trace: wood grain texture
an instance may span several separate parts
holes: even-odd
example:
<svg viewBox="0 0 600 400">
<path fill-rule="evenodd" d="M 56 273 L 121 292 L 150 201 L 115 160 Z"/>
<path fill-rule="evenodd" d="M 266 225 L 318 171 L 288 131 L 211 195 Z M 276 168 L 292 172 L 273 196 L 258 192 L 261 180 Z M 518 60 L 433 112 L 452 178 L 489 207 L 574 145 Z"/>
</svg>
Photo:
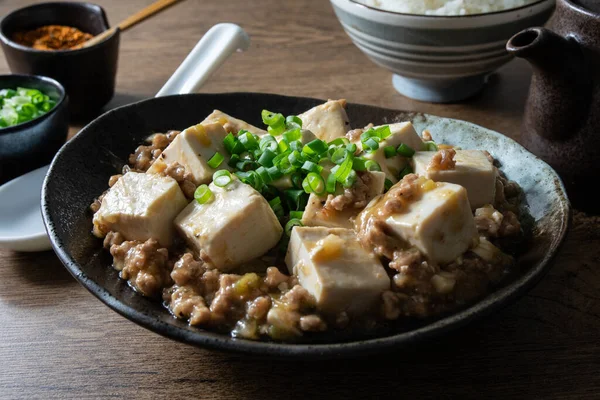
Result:
<svg viewBox="0 0 600 400">
<path fill-rule="evenodd" d="M 600 397 L 600 218 L 575 212 L 573 227 L 549 274 L 529 294 L 502 311 L 439 340 L 416 347 L 411 351 L 364 359 L 310 363 L 264 360 L 197 349 L 159 336 L 117 315 L 81 287 L 65 270 L 52 252 L 26 255 L 0 250 L 0 398 L 46 399 L 51 398 L 215 398 L 219 399 L 356 397 L 449 398 L 496 398 L 591 399 Z M 238 22 L 253 38 L 250 51 L 233 55 L 203 88 L 202 92 L 256 91 L 326 98 L 344 98 L 348 101 L 429 113 L 471 121 L 518 139 L 518 131 L 530 76 L 529 67 L 515 60 L 493 75 L 485 92 L 461 104 L 437 105 L 415 102 L 396 93 L 391 85 L 391 74 L 371 63 L 349 40 L 337 21 L 327 0 L 267 0 L 245 1 L 187 0 L 128 30 L 122 37 L 116 95 L 107 109 L 154 95 L 209 27 L 218 22 Z M 106 10 L 112 24 L 150 4 L 151 0 L 97 0 Z M 34 1 L 4 0 L 0 4 L 0 15 Z M 0 59 L 0 73 L 9 73 L 5 60 Z M 84 121 L 72 125 L 71 135 L 75 134 Z"/>
</svg>

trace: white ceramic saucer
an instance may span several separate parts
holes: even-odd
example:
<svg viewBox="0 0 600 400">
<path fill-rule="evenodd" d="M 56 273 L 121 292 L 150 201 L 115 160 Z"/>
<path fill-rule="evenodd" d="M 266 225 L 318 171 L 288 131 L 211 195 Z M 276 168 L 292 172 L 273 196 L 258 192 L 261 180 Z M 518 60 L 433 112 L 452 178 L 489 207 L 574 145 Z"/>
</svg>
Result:
<svg viewBox="0 0 600 400">
<path fill-rule="evenodd" d="M 51 245 L 42 220 L 40 205 L 42 184 L 49 167 L 47 165 L 9 181 L 0 187 L 0 247 L 17 251 L 29 252 L 49 250 Z"/>
</svg>

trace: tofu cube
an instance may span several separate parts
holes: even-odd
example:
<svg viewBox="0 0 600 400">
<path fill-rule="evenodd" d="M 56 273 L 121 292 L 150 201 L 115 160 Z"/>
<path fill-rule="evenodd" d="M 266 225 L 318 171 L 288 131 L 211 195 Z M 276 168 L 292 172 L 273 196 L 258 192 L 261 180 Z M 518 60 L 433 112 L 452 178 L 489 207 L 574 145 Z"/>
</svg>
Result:
<svg viewBox="0 0 600 400">
<path fill-rule="evenodd" d="M 186 129 L 178 135 L 167 147 L 148 170 L 147 172 L 153 174 L 161 173 L 164 169 L 166 165 L 176 162 L 183 166 L 187 172 L 191 174 L 194 182 L 197 185 L 209 183 L 212 179 L 212 176 L 216 170 L 207 164 L 217 151 L 226 159 L 218 166 L 218 169 L 231 169 L 227 164 L 229 158 L 228 154 L 223 145 L 223 140 L 227 133 L 221 125 L 216 124 L 199 124 Z"/>
<path fill-rule="evenodd" d="M 308 226 L 316 226 L 335 227 L 352 229 L 354 226 L 353 218 L 362 210 L 360 209 L 348 208 L 341 211 L 324 207 L 328 195 L 322 196 L 318 196 L 313 193 L 309 197 L 308 202 L 303 214 L 302 221 L 303 225 Z M 374 198 L 384 192 L 385 176 L 384 172 L 375 171 L 369 172 L 371 178 L 369 182 L 369 193 L 367 197 L 367 203 Z M 338 188 L 336 195 L 342 194 L 344 189 Z"/>
<path fill-rule="evenodd" d="M 219 110 L 215 110 L 200 123 L 203 124 L 218 123 L 228 132 L 236 134 L 243 129 L 248 131 L 261 137 L 267 134 L 267 131 L 256 127 L 242 120 L 233 117 Z"/>
<path fill-rule="evenodd" d="M 459 185 L 441 182 L 433 185 L 433 188 L 424 192 L 421 198 L 407 204 L 407 209 L 399 213 L 391 214 L 385 220 L 388 230 L 417 248 L 428 258 L 433 261 L 442 264 L 452 262 L 473 244 L 477 237 L 477 231 L 465 188 Z"/>
<path fill-rule="evenodd" d="M 128 172 L 117 181 L 104 197 L 100 208 L 94 215 L 93 219 L 94 229 L 100 236 L 104 236 L 110 231 L 120 232 L 128 240 L 135 240 L 144 241 L 154 237 L 163 246 L 169 246 L 172 242 L 174 230 L 173 220 L 188 203 L 177 182 L 170 177 L 134 172 Z"/>
<path fill-rule="evenodd" d="M 349 128 L 349 120 L 345 110 L 346 100 L 330 100 L 325 103 L 315 107 L 297 116 L 302 120 L 303 125 L 303 129 L 309 130 L 314 133 L 316 137 L 324 141 L 329 142 L 340 137 L 344 137 Z"/>
<path fill-rule="evenodd" d="M 466 188 L 470 204 L 473 209 L 481 207 L 487 204 L 493 204 L 495 197 L 496 177 L 496 169 L 488 159 L 483 151 L 477 150 L 456 150 L 456 154 L 454 159 L 456 163 L 455 168 L 450 170 L 429 170 L 428 166 L 435 152 L 428 151 L 415 153 L 412 159 L 413 171 L 417 174 L 428 178 L 438 182 L 447 182 L 457 184 Z"/>
<path fill-rule="evenodd" d="M 423 142 L 415 130 L 411 122 L 402 122 L 389 125 L 391 133 L 386 139 L 379 143 L 379 148 L 373 152 L 365 154 L 365 158 L 378 162 L 382 171 L 392 183 L 397 183 L 400 172 L 408 164 L 408 159 L 399 155 L 389 158 L 385 158 L 384 148 L 388 146 L 392 146 L 396 149 L 402 142 L 416 151 L 422 150 Z"/>
<path fill-rule="evenodd" d="M 222 271 L 228 271 L 241 264 L 261 256 L 277 244 L 283 231 L 282 227 L 266 199 L 253 188 L 233 177 L 233 181 L 223 189 L 211 183 L 209 187 L 213 194 L 212 200 L 204 204 L 199 204 L 196 200 L 189 204 L 175 219 L 175 225 L 192 249 L 206 262 L 210 263 Z"/>
<path fill-rule="evenodd" d="M 349 314 L 354 315 L 365 313 L 378 303 L 382 292 L 390 288 L 390 280 L 384 268 L 374 254 L 368 252 L 360 245 L 353 230 L 336 228 L 312 227 L 293 227 L 286 258 L 286 262 L 289 272 L 297 276 L 300 284 L 316 299 L 317 307 L 321 312 L 335 314 L 345 311 Z"/>
</svg>

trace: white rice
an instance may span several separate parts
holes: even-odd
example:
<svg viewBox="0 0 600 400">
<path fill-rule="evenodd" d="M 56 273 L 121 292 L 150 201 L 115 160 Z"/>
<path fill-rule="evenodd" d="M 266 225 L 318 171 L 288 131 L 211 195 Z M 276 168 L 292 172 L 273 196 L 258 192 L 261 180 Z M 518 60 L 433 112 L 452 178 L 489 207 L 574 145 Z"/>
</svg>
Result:
<svg viewBox="0 0 600 400">
<path fill-rule="evenodd" d="M 357 0 L 357 2 L 380 9 L 402 13 L 426 15 L 463 15 L 487 13 L 519 7 L 533 3 L 539 0 Z"/>
</svg>

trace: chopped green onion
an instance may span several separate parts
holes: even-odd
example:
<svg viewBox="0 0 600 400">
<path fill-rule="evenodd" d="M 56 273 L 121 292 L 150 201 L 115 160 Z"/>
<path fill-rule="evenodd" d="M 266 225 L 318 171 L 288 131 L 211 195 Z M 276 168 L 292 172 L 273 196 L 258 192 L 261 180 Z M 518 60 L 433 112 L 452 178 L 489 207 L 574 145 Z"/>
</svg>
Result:
<svg viewBox="0 0 600 400">
<path fill-rule="evenodd" d="M 227 170 L 218 170 L 220 171 L 216 171 L 213 175 L 213 182 L 216 186 L 221 187 L 225 187 L 230 183 L 232 182 L 232 178 L 230 172 Z"/>
<path fill-rule="evenodd" d="M 404 157 L 411 157 L 415 154 L 415 150 L 403 143 L 397 147 L 396 152 L 400 155 Z"/>
<path fill-rule="evenodd" d="M 285 131 L 285 125 L 283 124 L 276 126 L 269 126 L 267 129 L 268 133 L 273 136 L 277 136 L 279 135 Z"/>
<path fill-rule="evenodd" d="M 291 236 L 292 229 L 296 226 L 303 226 L 303 225 L 300 219 L 295 218 L 291 218 L 286 224 L 284 229 L 286 234 L 288 237 Z"/>
<path fill-rule="evenodd" d="M 296 128 L 296 129 L 289 130 L 284 132 L 282 136 L 284 141 L 285 139 L 290 145 L 292 142 L 300 140 L 302 136 L 301 131 L 301 130 Z"/>
<path fill-rule="evenodd" d="M 326 184 L 326 189 L 327 193 L 335 193 L 337 184 L 337 181 L 334 173 L 330 173 L 327 179 Z"/>
<path fill-rule="evenodd" d="M 383 148 L 384 152 L 385 158 L 391 158 L 397 155 L 396 148 L 395 148 L 392 146 L 387 146 Z"/>
<path fill-rule="evenodd" d="M 236 167 L 237 163 L 241 161 L 240 156 L 237 154 L 232 154 L 229 161 L 228 160 L 228 165 L 231 167 Z"/>
<path fill-rule="evenodd" d="M 243 130 L 241 130 L 238 134 L 238 139 L 242 144 L 246 150 L 254 150 L 259 148 L 259 144 L 257 138 L 257 136 L 252 134 L 251 132 Z"/>
<path fill-rule="evenodd" d="M 300 152 L 302 151 L 303 145 L 301 141 L 300 140 L 296 140 L 289 143 L 290 147 L 290 149 L 299 151 Z"/>
<path fill-rule="evenodd" d="M 252 160 L 245 159 L 240 161 L 234 166 L 239 170 L 242 171 L 249 171 L 254 169 L 258 167 L 256 162 Z"/>
<path fill-rule="evenodd" d="M 375 161 L 371 160 L 368 160 L 365 162 L 365 166 L 366 170 L 371 171 L 381 171 L 381 168 L 379 164 Z"/>
<path fill-rule="evenodd" d="M 283 173 L 279 170 L 277 166 L 274 166 L 266 168 L 269 175 L 272 181 L 276 180 L 282 177 L 283 175 Z"/>
<path fill-rule="evenodd" d="M 351 144 L 346 145 L 346 150 L 352 154 L 354 154 L 357 150 L 357 145 L 353 143 L 349 143 Z"/>
<path fill-rule="evenodd" d="M 353 160 L 353 164 L 352 168 L 357 171 L 366 171 L 367 169 L 366 164 L 367 160 L 363 157 L 355 157 Z"/>
<path fill-rule="evenodd" d="M 279 196 L 276 197 L 269 201 L 269 204 L 273 210 L 277 218 L 282 218 L 284 215 L 284 211 L 283 206 L 281 200 Z"/>
<path fill-rule="evenodd" d="M 297 172 L 291 175 L 291 180 L 294 187 L 298 189 L 302 189 L 302 184 L 303 178 L 301 173 Z"/>
<path fill-rule="evenodd" d="M 305 161 L 301 168 L 301 169 L 308 172 L 315 173 L 319 174 L 323 169 L 324 168 L 310 161 Z"/>
<path fill-rule="evenodd" d="M 223 144 L 226 150 L 231 154 L 233 154 L 232 150 L 233 150 L 236 140 L 235 136 L 231 133 L 228 133 L 223 140 Z"/>
<path fill-rule="evenodd" d="M 0 90 L 0 96 L 4 98 L 8 98 L 9 99 L 17 95 L 17 91 L 16 91 L 12 89 L 4 89 Z"/>
<path fill-rule="evenodd" d="M 328 147 L 326 143 L 320 139 L 316 139 L 306 144 L 303 148 L 303 152 L 309 154 L 315 154 L 319 155 L 327 151 Z"/>
<path fill-rule="evenodd" d="M 379 144 L 374 138 L 370 138 L 363 142 L 363 147 L 364 147 L 370 150 L 376 150 L 379 148 Z"/>
<path fill-rule="evenodd" d="M 425 151 L 438 151 L 438 147 L 434 141 L 428 141 L 424 143 L 424 147 Z"/>
<path fill-rule="evenodd" d="M 285 123 L 285 120 L 283 115 L 279 113 L 274 113 L 267 110 L 262 110 L 261 115 L 263 123 L 268 126 L 277 126 L 281 125 Z"/>
<path fill-rule="evenodd" d="M 400 173 L 399 178 L 401 179 L 405 177 L 407 175 L 413 172 L 412 167 L 411 169 L 410 165 L 407 165 Z"/>
<path fill-rule="evenodd" d="M 293 150 L 288 157 L 289 162 L 293 165 L 298 167 L 302 166 L 304 162 L 304 158 L 303 158 L 301 153 L 297 150 Z"/>
<path fill-rule="evenodd" d="M 266 168 L 261 166 L 262 167 L 257 168 L 256 171 L 256 172 L 260 177 L 265 184 L 267 184 L 271 183 L 272 179 L 268 172 Z"/>
<path fill-rule="evenodd" d="M 286 127 L 289 129 L 298 128 L 302 128 L 302 120 L 297 116 L 291 115 L 286 118 Z"/>
<path fill-rule="evenodd" d="M 278 141 L 278 148 L 281 153 L 285 152 L 290 148 L 288 144 L 288 143 L 283 140 L 282 139 L 279 143 Z"/>
<path fill-rule="evenodd" d="M 386 178 L 384 182 L 384 190 L 387 191 L 393 186 L 393 182 L 390 180 Z"/>
<path fill-rule="evenodd" d="M 357 179 L 357 175 L 355 171 L 353 170 L 351 170 L 349 175 L 348 176 L 341 185 L 345 188 L 349 188 L 353 186 Z"/>
<path fill-rule="evenodd" d="M 259 144 L 259 148 L 264 151 L 268 149 L 274 152 L 278 150 L 278 144 L 276 140 L 273 136 L 269 135 L 265 135 L 260 139 Z"/>
<path fill-rule="evenodd" d="M 286 200 L 288 207 L 289 211 L 301 211 L 305 208 L 308 201 L 308 194 L 302 189 L 297 190 L 293 189 L 289 189 L 284 191 L 284 196 Z"/>
<path fill-rule="evenodd" d="M 340 148 L 335 149 L 333 153 L 330 157 L 330 159 L 333 163 L 338 165 L 343 163 L 346 159 L 350 158 L 350 153 L 344 148 L 340 147 Z"/>
<path fill-rule="evenodd" d="M 320 175 L 314 172 L 310 172 L 305 178 L 302 183 L 303 188 L 306 193 L 314 193 L 320 195 L 324 193 L 326 189 L 324 180 Z"/>
<path fill-rule="evenodd" d="M 347 157 L 339 166 L 334 168 L 336 170 L 334 174 L 335 174 L 337 181 L 343 184 L 346 180 L 352 171 L 353 161 L 351 157 Z"/>
<path fill-rule="evenodd" d="M 273 165 L 273 160 L 277 155 L 277 154 L 269 149 L 265 149 L 258 159 L 258 163 L 266 167 L 272 167 Z"/>
<path fill-rule="evenodd" d="M 343 137 L 341 137 L 333 140 L 328 143 L 329 146 L 345 146 L 349 144 L 350 142 L 347 138 Z"/>
<path fill-rule="evenodd" d="M 302 219 L 304 212 L 302 211 L 291 211 L 290 214 L 290 218 L 293 219 Z"/>
<path fill-rule="evenodd" d="M 221 153 L 217 152 L 208 160 L 207 164 L 212 168 L 215 169 L 219 166 L 220 166 L 223 161 L 224 161 L 224 157 Z"/>
<path fill-rule="evenodd" d="M 377 136 L 384 140 L 392 134 L 390 133 L 392 133 L 390 128 L 389 125 L 384 125 L 386 126 L 382 126 L 376 129 L 375 130 L 377 134 Z"/>
<path fill-rule="evenodd" d="M 205 184 L 198 186 L 194 193 L 194 197 L 196 201 L 200 204 L 204 204 L 206 203 L 212 198 L 213 194 L 209 187 Z"/>
</svg>

